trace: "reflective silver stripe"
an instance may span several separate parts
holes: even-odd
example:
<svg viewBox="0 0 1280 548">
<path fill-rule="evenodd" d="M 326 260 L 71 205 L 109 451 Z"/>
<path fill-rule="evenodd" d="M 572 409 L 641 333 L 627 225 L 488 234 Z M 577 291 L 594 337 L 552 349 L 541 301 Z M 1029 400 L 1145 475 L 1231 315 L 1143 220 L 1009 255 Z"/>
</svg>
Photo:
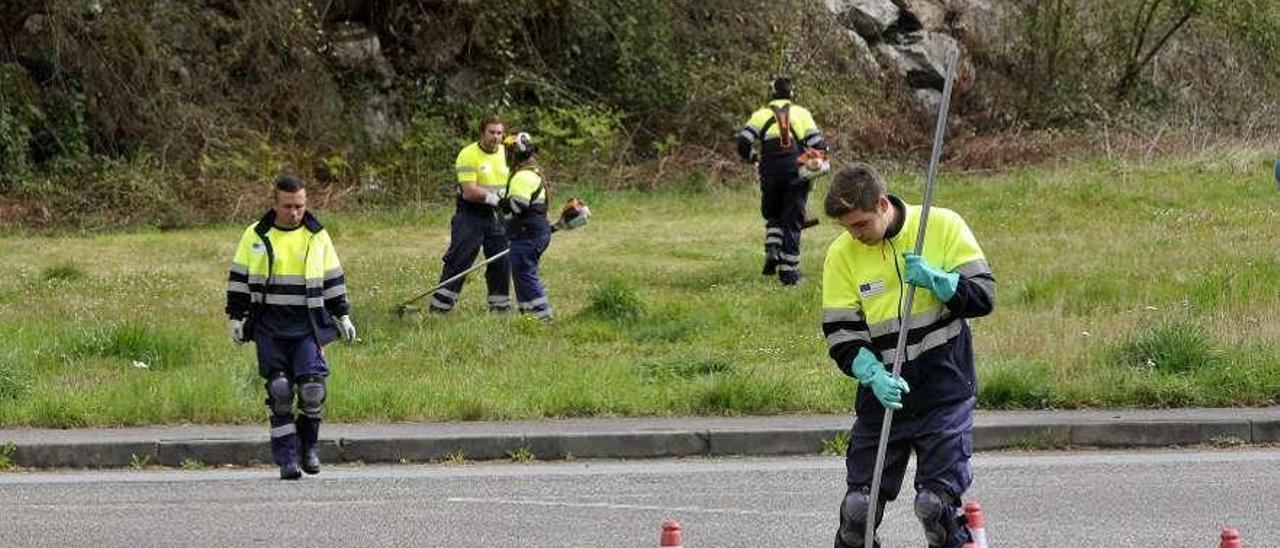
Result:
<svg viewBox="0 0 1280 548">
<path fill-rule="evenodd" d="M 248 282 L 251 284 L 265 284 L 267 280 L 266 276 L 254 275 L 248 275 Z"/>
<path fill-rule="evenodd" d="M 251 303 L 259 303 L 263 302 L 263 295 L 260 293 L 250 293 L 251 299 Z"/>
<path fill-rule="evenodd" d="M 984 292 L 988 294 L 989 298 L 994 299 L 996 294 L 996 290 L 994 281 L 988 278 L 970 278 L 970 281 L 982 288 Z"/>
<path fill-rule="evenodd" d="M 864 331 L 838 330 L 826 336 L 828 347 L 833 347 L 839 344 L 859 341 L 870 342 L 870 337 Z"/>
<path fill-rule="evenodd" d="M 921 341 L 913 345 L 907 345 L 907 361 L 915 360 L 922 353 L 945 344 L 950 340 L 961 333 L 963 318 L 957 318 L 945 327 L 934 331 L 925 336 Z M 892 364 L 896 357 L 896 348 L 882 351 L 885 364 Z"/>
<path fill-rule="evenodd" d="M 548 299 L 544 296 L 531 301 L 523 302 L 519 302 L 518 305 L 521 309 L 532 309 L 536 307 L 548 305 Z"/>
<path fill-rule="evenodd" d="M 233 262 L 230 269 L 230 272 L 239 274 L 248 275 L 248 267 L 244 265 L 237 263 Z"/>
<path fill-rule="evenodd" d="M 988 263 L 984 260 L 979 259 L 961 265 L 953 271 L 964 277 L 971 277 L 983 274 L 990 274 L 991 272 Z"/>
<path fill-rule="evenodd" d="M 456 173 L 468 173 L 477 171 L 476 167 L 465 165 L 456 166 Z"/>
<path fill-rule="evenodd" d="M 782 239 L 779 237 L 770 236 L 765 239 L 766 245 L 772 244 L 777 245 L 781 245 Z"/>
<path fill-rule="evenodd" d="M 950 316 L 950 311 L 944 307 L 939 308 L 925 312 L 913 313 L 911 320 L 911 328 L 916 329 L 930 325 L 945 318 Z M 898 318 L 893 318 L 889 320 L 869 325 L 869 331 L 873 337 L 878 337 L 899 331 L 900 326 Z"/>
<path fill-rule="evenodd" d="M 301 295 L 291 295 L 265 294 L 265 303 L 269 305 L 281 305 L 304 306 L 308 304 L 306 297 Z"/>
<path fill-rule="evenodd" d="M 783 233 L 783 229 L 775 227 L 771 227 L 766 229 L 766 235 L 776 235 L 781 236 Z"/>
<path fill-rule="evenodd" d="M 437 295 L 445 297 L 451 300 L 455 300 L 459 297 L 459 293 L 453 291 L 446 288 L 440 288 L 435 291 L 433 295 Z"/>
<path fill-rule="evenodd" d="M 281 426 L 270 428 L 270 438 L 278 438 L 288 436 L 296 433 L 296 425 L 293 423 L 288 423 Z"/>
<path fill-rule="evenodd" d="M 313 297 L 306 299 L 306 305 L 311 308 L 322 308 L 324 305 L 324 297 Z"/>
<path fill-rule="evenodd" d="M 244 293 L 248 293 L 250 292 L 248 284 L 243 282 L 228 282 L 227 289 L 228 292 Z"/>
<path fill-rule="evenodd" d="M 784 263 L 777 266 L 778 271 L 794 271 L 799 270 L 798 266 Z"/>
<path fill-rule="evenodd" d="M 846 321 L 864 321 L 864 316 L 860 310 L 844 308 L 829 308 L 823 310 L 823 323 Z"/>
<path fill-rule="evenodd" d="M 451 310 L 455 304 L 446 302 L 433 295 L 433 296 L 430 302 L 432 307 L 437 309 L 446 310 Z"/>
<path fill-rule="evenodd" d="M 324 275 L 324 279 L 334 279 L 340 277 L 344 275 L 343 269 L 341 267 L 332 269 L 326 271 Z"/>
<path fill-rule="evenodd" d="M 323 293 L 323 297 L 326 299 L 330 299 L 336 297 L 341 296 L 346 294 L 346 289 L 344 284 L 334 286 L 324 290 Z"/>
<path fill-rule="evenodd" d="M 756 138 L 756 134 L 749 128 L 745 128 L 739 133 L 740 137 L 744 138 L 749 141 L 753 143 Z"/>
<path fill-rule="evenodd" d="M 278 285 L 299 285 L 304 286 L 308 283 L 304 276 L 298 275 L 274 275 L 271 280 L 272 283 Z"/>
<path fill-rule="evenodd" d="M 487 300 L 490 305 L 506 306 L 510 306 L 511 300 L 509 296 L 489 296 Z"/>
<path fill-rule="evenodd" d="M 806 141 L 807 140 L 811 139 L 816 136 L 821 137 L 820 131 L 815 127 L 813 127 L 808 129 L 803 137 Z"/>
<path fill-rule="evenodd" d="M 543 319 L 551 317 L 551 312 L 550 308 L 544 308 L 544 309 L 533 311 L 531 315 L 536 318 Z"/>
<path fill-rule="evenodd" d="M 797 263 L 801 260 L 799 255 L 792 255 L 784 253 L 780 253 L 779 256 L 780 260 L 787 261 L 793 263 Z"/>
</svg>

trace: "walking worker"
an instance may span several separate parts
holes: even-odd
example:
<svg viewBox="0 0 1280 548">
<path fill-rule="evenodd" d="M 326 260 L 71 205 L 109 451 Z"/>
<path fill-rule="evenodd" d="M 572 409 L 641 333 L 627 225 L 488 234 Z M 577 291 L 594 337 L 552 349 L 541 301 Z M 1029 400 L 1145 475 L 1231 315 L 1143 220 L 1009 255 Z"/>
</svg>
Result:
<svg viewBox="0 0 1280 548">
<path fill-rule="evenodd" d="M 232 340 L 236 343 L 255 342 L 259 373 L 266 381 L 267 405 L 270 412 L 270 435 L 273 458 L 280 469 L 280 479 L 297 480 L 303 472 L 317 475 L 320 471 L 318 439 L 326 395 L 326 381 L 329 371 L 322 347 L 341 335 L 348 343 L 354 342 L 357 332 L 350 318 L 343 270 L 328 232 L 306 207 L 307 195 L 303 182 L 294 175 L 284 175 L 275 182 L 272 209 L 243 232 L 231 266 L 228 283 L 226 308 Z M 299 413 L 294 414 L 295 393 Z"/>
<path fill-rule="evenodd" d="M 519 312 L 543 321 L 551 321 L 552 311 L 539 275 L 539 259 L 549 245 L 552 231 L 551 225 L 547 218 L 547 193 L 540 170 L 534 157 L 536 148 L 529 134 L 522 132 L 503 140 L 515 170 L 508 182 L 501 205 L 507 224 L 507 232 L 510 242 L 510 252 L 509 256 Z"/>
<path fill-rule="evenodd" d="M 762 274 L 768 276 L 776 274 L 783 285 L 794 285 L 800 281 L 800 249 L 801 231 L 805 226 L 805 207 L 812 184 L 811 179 L 801 176 L 798 160 L 808 149 L 826 150 L 828 145 L 808 109 L 792 103 L 793 85 L 788 78 L 777 78 L 770 85 L 770 102 L 752 115 L 736 139 L 737 153 L 744 162 L 757 159 L 761 190 L 761 212 L 766 222 L 765 241 L 765 260 Z M 761 143 L 758 155 L 752 152 L 757 140 Z"/>
<path fill-rule="evenodd" d="M 837 172 L 824 204 L 825 212 L 846 230 L 829 245 L 823 269 L 823 329 L 831 357 L 842 372 L 858 380 L 855 417 L 846 456 L 847 490 L 841 505 L 835 548 L 863 548 L 877 449 L 885 408 L 896 410 L 887 444 L 875 525 L 879 526 L 886 502 L 897 498 L 911 452 L 916 454 L 914 510 L 931 548 L 960 548 L 967 537 L 960 498 L 971 484 L 972 427 L 976 393 L 973 348 L 967 319 L 988 315 L 995 305 L 995 282 L 981 248 L 963 219 L 955 211 L 932 207 L 921 255 L 913 253 L 922 209 L 888 193 L 883 177 L 870 165 L 858 163 Z M 915 294 L 901 377 L 895 379 L 887 365 L 894 363 L 907 283 L 922 289 Z"/>
<path fill-rule="evenodd" d="M 442 282 L 470 268 L 481 248 L 487 258 L 507 250 L 509 242 L 498 213 L 498 205 L 510 174 L 502 144 L 505 127 L 504 122 L 495 115 L 488 115 L 481 120 L 479 141 L 469 144 L 460 151 L 455 162 L 458 188 L 455 213 L 452 218 L 450 244 L 443 258 L 444 266 L 438 281 Z M 511 310 L 510 287 L 510 269 L 508 260 L 496 260 L 486 265 L 485 274 L 488 291 L 489 312 L 506 313 Z M 435 290 L 430 301 L 430 312 L 446 313 L 454 309 L 465 281 L 464 277 Z"/>
</svg>

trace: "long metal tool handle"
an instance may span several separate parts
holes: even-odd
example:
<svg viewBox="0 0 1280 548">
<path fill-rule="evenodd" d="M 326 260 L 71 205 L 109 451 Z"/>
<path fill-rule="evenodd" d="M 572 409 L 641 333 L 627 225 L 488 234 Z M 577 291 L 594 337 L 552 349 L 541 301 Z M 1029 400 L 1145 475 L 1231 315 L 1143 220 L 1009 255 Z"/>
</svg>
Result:
<svg viewBox="0 0 1280 548">
<path fill-rule="evenodd" d="M 953 48 L 948 51 L 946 76 L 939 109 L 918 231 L 914 251 L 917 255 L 922 253 L 927 222 L 946 129 L 946 121 L 958 59 L 958 51 Z M 877 505 L 890 430 L 893 419 L 893 410 L 886 407 L 881 428 L 869 499 L 864 545 L 869 548 L 873 546 L 876 524 Z M 892 371 L 895 380 L 899 379 L 906 352 L 906 344 L 910 328 L 915 286 L 907 284 Z"/>
<path fill-rule="evenodd" d="M 401 308 L 413 303 L 433 293 L 437 290 L 491 263 L 496 260 L 505 256 L 509 253 L 510 249 L 508 248 L 487 258 L 483 261 L 474 265 L 460 273 L 445 280 L 434 286 L 423 293 L 401 304 Z"/>
</svg>

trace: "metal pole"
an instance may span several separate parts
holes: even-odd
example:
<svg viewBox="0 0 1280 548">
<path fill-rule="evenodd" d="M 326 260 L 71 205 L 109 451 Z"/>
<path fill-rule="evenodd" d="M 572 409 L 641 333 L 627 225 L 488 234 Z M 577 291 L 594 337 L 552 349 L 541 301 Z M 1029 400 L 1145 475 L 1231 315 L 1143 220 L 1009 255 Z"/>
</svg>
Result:
<svg viewBox="0 0 1280 548">
<path fill-rule="evenodd" d="M 490 257 L 485 258 L 485 260 L 434 286 L 423 293 L 401 304 L 397 309 L 398 312 L 403 312 L 407 306 L 433 293 L 437 290 L 469 274 L 474 271 L 491 263 L 496 260 L 505 256 L 509 253 L 510 249 L 508 248 Z"/>
<path fill-rule="evenodd" d="M 958 50 L 950 49 L 947 56 L 947 69 L 940 107 L 938 114 L 921 215 L 914 251 L 917 255 L 922 252 L 927 224 L 946 126 L 946 121 L 958 57 Z M 893 410 L 886 407 L 882 422 L 871 488 L 864 544 L 866 548 L 874 546 L 877 506 L 890 429 L 893 421 Z M 895 380 L 899 378 L 906 351 L 906 344 L 910 326 L 915 286 L 908 283 L 902 311 L 892 373 Z"/>
</svg>

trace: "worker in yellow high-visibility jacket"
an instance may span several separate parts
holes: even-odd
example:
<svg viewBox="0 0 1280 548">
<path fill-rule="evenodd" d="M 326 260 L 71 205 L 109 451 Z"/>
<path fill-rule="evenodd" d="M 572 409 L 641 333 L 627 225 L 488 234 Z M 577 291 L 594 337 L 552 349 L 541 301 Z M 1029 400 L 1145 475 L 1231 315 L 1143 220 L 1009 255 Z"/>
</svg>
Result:
<svg viewBox="0 0 1280 548">
<path fill-rule="evenodd" d="M 966 539 L 961 498 L 972 482 L 970 463 L 976 387 L 973 347 L 967 319 L 988 315 L 995 305 L 995 282 L 985 256 L 965 221 L 951 209 L 931 208 L 921 254 L 914 253 L 922 207 L 908 204 L 888 193 L 883 178 L 868 164 L 854 164 L 837 173 L 824 203 L 825 212 L 846 230 L 829 245 L 823 270 L 822 325 L 830 355 L 842 372 L 858 380 L 855 417 L 846 454 L 847 484 L 835 546 L 839 548 L 863 548 L 870 496 L 877 496 L 877 527 L 886 502 L 896 499 L 912 451 L 916 454 L 914 510 L 931 548 L 960 548 Z M 887 365 L 895 362 L 907 283 L 916 286 L 900 379 L 894 377 Z M 880 494 L 870 493 L 885 408 L 896 409 L 888 439 Z"/>
<path fill-rule="evenodd" d="M 273 193 L 273 208 L 243 232 L 228 277 L 226 310 L 232 339 L 235 343 L 255 342 L 259 373 L 266 380 L 267 404 L 270 411 L 270 436 L 273 459 L 280 468 L 280 479 L 298 479 L 304 471 L 314 475 L 320 472 L 318 436 L 326 397 L 326 378 L 329 371 L 322 347 L 340 336 L 353 343 L 357 333 L 350 317 L 344 273 L 328 232 L 306 208 L 306 192 L 303 182 L 292 174 L 278 178 Z M 299 414 L 294 415 L 295 392 Z"/>
</svg>

